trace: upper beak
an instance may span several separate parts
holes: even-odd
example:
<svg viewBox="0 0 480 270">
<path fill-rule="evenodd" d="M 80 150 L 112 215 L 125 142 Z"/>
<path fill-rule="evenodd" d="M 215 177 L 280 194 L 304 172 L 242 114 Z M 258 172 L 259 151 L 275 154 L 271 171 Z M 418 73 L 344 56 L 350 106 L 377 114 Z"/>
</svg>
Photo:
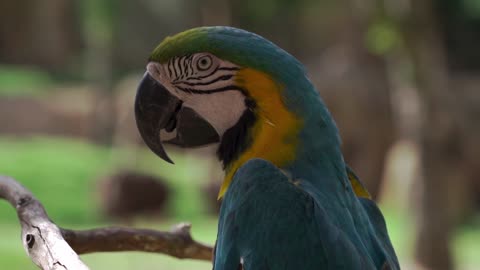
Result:
<svg viewBox="0 0 480 270">
<path fill-rule="evenodd" d="M 162 144 L 160 136 L 160 132 L 163 128 L 168 132 L 177 131 L 176 137 L 166 142 L 184 147 L 192 147 L 205 145 L 219 141 L 219 136 L 215 129 L 192 109 L 184 106 L 182 101 L 173 95 L 147 72 L 138 86 L 135 103 L 135 115 L 137 126 L 142 138 L 150 149 L 161 158 L 170 163 L 174 163 L 167 154 Z"/>
<path fill-rule="evenodd" d="M 168 124 L 173 125 L 169 122 L 175 121 L 175 112 L 180 105 L 181 107 L 181 102 L 179 99 L 172 95 L 160 84 L 147 73 L 143 78 L 138 87 L 135 103 L 135 113 L 136 123 L 142 138 L 150 149 L 161 158 L 168 162 L 173 163 L 165 151 L 160 139 L 160 130 L 166 128 Z"/>
</svg>

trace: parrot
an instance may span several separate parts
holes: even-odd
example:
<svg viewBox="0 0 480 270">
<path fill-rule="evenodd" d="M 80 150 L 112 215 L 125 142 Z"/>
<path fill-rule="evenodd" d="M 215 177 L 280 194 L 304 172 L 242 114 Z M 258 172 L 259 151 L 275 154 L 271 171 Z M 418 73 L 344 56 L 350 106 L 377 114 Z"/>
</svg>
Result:
<svg viewBox="0 0 480 270">
<path fill-rule="evenodd" d="M 395 270 L 401 268 L 388 234 L 385 219 L 359 178 L 343 159 L 339 132 L 333 119 L 319 93 L 310 80 L 305 67 L 293 56 L 262 36 L 245 30 L 226 26 L 204 26 L 191 29 L 166 38 L 154 49 L 148 59 L 145 72 L 137 88 L 134 104 L 136 124 L 142 139 L 153 152 L 166 162 L 173 163 L 164 147 L 164 143 L 190 149 L 215 144 L 216 156 L 226 173 L 217 197 L 222 200 L 219 216 L 217 238 L 213 253 L 213 270 L 266 270 L 363 269 Z"/>
</svg>

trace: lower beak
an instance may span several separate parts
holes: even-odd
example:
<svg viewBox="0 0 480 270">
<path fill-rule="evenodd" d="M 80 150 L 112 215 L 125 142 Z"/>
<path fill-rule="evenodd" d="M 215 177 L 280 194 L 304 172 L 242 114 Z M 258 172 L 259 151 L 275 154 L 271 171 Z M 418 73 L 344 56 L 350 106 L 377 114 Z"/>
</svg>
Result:
<svg viewBox="0 0 480 270">
<path fill-rule="evenodd" d="M 168 132 L 177 131 L 176 137 L 166 142 L 172 144 L 183 147 L 193 147 L 205 145 L 219 141 L 219 136 L 215 129 L 204 119 L 192 109 L 184 106 L 182 101 L 173 95 L 162 85 L 147 73 L 143 78 L 138 87 L 135 103 L 135 115 L 137 126 L 142 138 L 150 149 L 161 158 L 170 163 L 174 163 L 167 154 L 163 146 L 160 136 L 160 131 L 164 129 Z"/>
</svg>

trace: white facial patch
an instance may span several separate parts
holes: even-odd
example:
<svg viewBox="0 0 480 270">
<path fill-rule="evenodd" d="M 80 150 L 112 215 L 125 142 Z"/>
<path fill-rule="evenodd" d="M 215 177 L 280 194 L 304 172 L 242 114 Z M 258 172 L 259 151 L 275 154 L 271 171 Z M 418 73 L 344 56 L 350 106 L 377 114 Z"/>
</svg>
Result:
<svg viewBox="0 0 480 270">
<path fill-rule="evenodd" d="M 166 63 L 162 64 L 152 62 L 147 65 L 147 72 L 161 84 L 173 95 L 183 101 L 183 106 L 191 108 L 214 127 L 218 134 L 221 136 L 230 128 L 238 122 L 243 113 L 247 108 L 245 104 L 245 96 L 236 85 L 234 79 L 236 73 L 240 68 L 234 64 L 220 59 L 208 53 L 200 53 L 172 59 Z"/>
<path fill-rule="evenodd" d="M 246 108 L 244 99 L 245 99 L 244 95 L 239 91 L 233 90 L 218 92 L 210 94 L 194 94 L 184 102 L 184 106 L 190 107 L 211 124 L 215 129 L 219 135 L 223 135 L 228 129 L 237 123 Z"/>
</svg>

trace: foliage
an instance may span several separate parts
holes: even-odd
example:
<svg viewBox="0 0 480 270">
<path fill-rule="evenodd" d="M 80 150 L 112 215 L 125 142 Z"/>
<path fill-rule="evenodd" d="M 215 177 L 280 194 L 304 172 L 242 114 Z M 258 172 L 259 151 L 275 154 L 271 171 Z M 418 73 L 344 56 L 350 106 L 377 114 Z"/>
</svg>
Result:
<svg viewBox="0 0 480 270">
<path fill-rule="evenodd" d="M 378 21 L 374 23 L 369 27 L 365 37 L 366 41 L 366 47 L 373 53 L 380 55 L 384 55 L 392 51 L 396 47 L 400 45 L 401 41 L 400 34 L 393 23 L 388 20 L 384 19 Z"/>
<path fill-rule="evenodd" d="M 44 93 L 46 88 L 52 84 L 52 79 L 48 73 L 37 68 L 25 67 L 16 67 L 10 66 L 0 65 L 0 96 L 33 96 L 38 95 Z"/>
<path fill-rule="evenodd" d="M 134 154 L 134 150 L 126 148 L 115 150 L 78 140 L 55 137 L 38 137 L 22 139 L 7 138 L 3 137 L 0 141 L 0 173 L 14 177 L 31 190 L 46 207 L 51 217 L 57 222 L 64 223 L 86 224 L 98 219 L 99 215 L 96 210 L 95 191 L 95 181 L 113 170 L 123 168 L 122 164 L 126 163 L 125 159 Z M 172 154 L 177 166 L 174 166 L 160 162 L 150 151 L 141 149 L 139 153 L 137 170 L 155 174 L 165 179 L 174 192 L 170 213 L 175 214 L 175 218 L 182 218 L 190 220 L 200 217 L 206 212 L 199 190 L 200 186 L 207 178 L 207 174 L 205 162 L 193 162 L 192 157 L 188 156 L 184 157 Z M 12 210 L 3 206 L 0 210 L 0 222 L 5 221 L 3 217 Z"/>
</svg>

